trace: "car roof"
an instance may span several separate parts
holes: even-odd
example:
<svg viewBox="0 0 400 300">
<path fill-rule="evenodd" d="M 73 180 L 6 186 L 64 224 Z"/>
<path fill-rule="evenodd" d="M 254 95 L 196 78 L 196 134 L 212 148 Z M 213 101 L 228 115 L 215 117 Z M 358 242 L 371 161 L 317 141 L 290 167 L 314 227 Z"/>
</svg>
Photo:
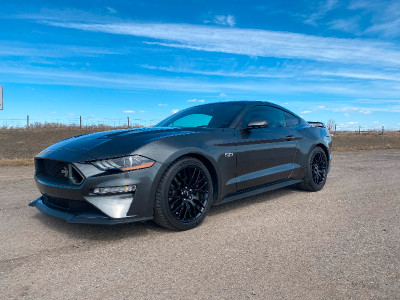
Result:
<svg viewBox="0 0 400 300">
<path fill-rule="evenodd" d="M 205 105 L 220 104 L 220 103 L 224 104 L 228 104 L 237 103 L 245 105 L 246 109 L 247 108 L 257 105 L 266 105 L 281 109 L 292 114 L 296 116 L 297 118 L 302 119 L 301 117 L 290 110 L 277 104 L 271 102 L 265 101 L 257 101 L 251 100 L 249 101 L 245 100 L 242 100 L 238 101 L 233 101 L 215 102 L 207 104 L 202 104 Z"/>
<path fill-rule="evenodd" d="M 241 100 L 237 101 L 231 101 L 215 102 L 204 104 L 201 105 L 223 104 L 242 104 L 248 107 L 258 105 L 267 105 L 283 109 L 284 110 L 289 111 L 288 109 L 277 104 L 270 102 L 265 101 L 245 100 Z"/>
</svg>

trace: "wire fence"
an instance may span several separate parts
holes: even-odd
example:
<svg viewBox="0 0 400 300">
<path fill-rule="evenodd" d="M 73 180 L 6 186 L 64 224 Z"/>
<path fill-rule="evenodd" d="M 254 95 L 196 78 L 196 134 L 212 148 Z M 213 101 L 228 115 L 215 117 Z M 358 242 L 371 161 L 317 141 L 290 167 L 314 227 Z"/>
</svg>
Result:
<svg viewBox="0 0 400 300">
<path fill-rule="evenodd" d="M 383 125 L 368 126 L 362 125 L 337 125 L 329 129 L 331 133 L 338 132 L 353 132 L 360 133 L 373 132 L 377 132 L 382 134 L 385 132 L 389 132 L 400 131 L 399 128 L 388 127 Z"/>
<path fill-rule="evenodd" d="M 27 118 L 21 119 L 0 119 L 0 129 L 23 129 L 46 128 L 78 127 L 81 128 L 97 127 L 118 128 L 149 127 L 153 126 L 162 120 L 156 119 L 147 120 L 141 119 L 134 119 L 129 117 L 96 119 L 91 117 L 77 117 L 66 119 L 48 119 L 44 121 L 42 119 L 30 118 L 28 115 Z M 380 125 L 375 125 L 371 126 L 355 124 L 338 124 L 333 127 L 329 128 L 330 132 L 356 132 L 360 133 L 367 132 L 378 132 L 382 133 L 387 132 L 400 131 L 399 128 L 392 128 Z"/>
<path fill-rule="evenodd" d="M 7 129 L 22 129 L 50 127 L 56 128 L 59 127 L 78 127 L 82 128 L 87 127 L 110 127 L 121 128 L 144 127 L 149 127 L 153 126 L 161 120 L 155 119 L 149 120 L 137 119 L 133 119 L 129 117 L 121 118 L 109 118 L 99 119 L 79 117 L 66 119 L 48 119 L 44 121 L 42 119 L 30 118 L 28 115 L 27 118 L 21 119 L 0 119 L 0 128 Z"/>
</svg>

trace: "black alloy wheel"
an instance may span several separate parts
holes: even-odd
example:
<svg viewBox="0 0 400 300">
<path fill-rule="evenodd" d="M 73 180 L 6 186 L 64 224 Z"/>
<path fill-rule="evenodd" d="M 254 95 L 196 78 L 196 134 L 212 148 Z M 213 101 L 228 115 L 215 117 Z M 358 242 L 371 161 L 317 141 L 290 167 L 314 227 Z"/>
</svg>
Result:
<svg viewBox="0 0 400 300">
<path fill-rule="evenodd" d="M 194 221 L 201 216 L 208 202 L 208 187 L 209 183 L 206 175 L 200 167 L 192 165 L 188 165 L 183 167 L 176 175 L 173 179 L 169 188 L 168 197 L 168 201 L 171 214 L 180 222 L 188 223 Z"/>
<path fill-rule="evenodd" d="M 212 179 L 207 169 L 201 161 L 190 157 L 186 157 L 179 160 L 171 165 L 165 172 L 161 179 L 157 189 L 154 213 L 154 218 L 155 222 L 164 227 L 175 230 L 187 230 L 195 227 L 202 222 L 212 203 L 213 197 L 213 188 Z"/>
<path fill-rule="evenodd" d="M 318 191 L 322 189 L 326 183 L 328 170 L 328 162 L 327 157 L 325 152 L 322 148 L 317 146 L 312 150 L 308 159 L 308 162 L 305 168 L 305 175 L 303 181 L 298 186 L 302 189 L 308 191 Z"/>
<path fill-rule="evenodd" d="M 319 186 L 325 182 L 327 170 L 327 165 L 326 156 L 321 153 L 322 152 L 317 152 L 314 157 L 312 163 L 312 177 L 315 184 Z"/>
</svg>

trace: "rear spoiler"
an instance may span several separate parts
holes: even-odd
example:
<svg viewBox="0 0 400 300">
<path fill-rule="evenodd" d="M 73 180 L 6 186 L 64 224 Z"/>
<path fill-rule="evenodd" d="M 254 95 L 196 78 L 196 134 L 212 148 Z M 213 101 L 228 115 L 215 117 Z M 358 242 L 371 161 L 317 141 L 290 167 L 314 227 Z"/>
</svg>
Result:
<svg viewBox="0 0 400 300">
<path fill-rule="evenodd" d="M 308 121 L 309 124 L 314 127 L 319 127 L 324 128 L 326 127 L 324 123 L 320 122 L 316 122 Z"/>
</svg>

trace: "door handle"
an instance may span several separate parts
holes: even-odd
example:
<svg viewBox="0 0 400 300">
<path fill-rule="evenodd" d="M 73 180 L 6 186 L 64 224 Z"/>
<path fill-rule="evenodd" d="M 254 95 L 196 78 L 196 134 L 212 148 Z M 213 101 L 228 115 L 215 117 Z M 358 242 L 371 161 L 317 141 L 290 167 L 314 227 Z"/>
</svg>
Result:
<svg viewBox="0 0 400 300">
<path fill-rule="evenodd" d="M 289 141 L 291 141 L 295 139 L 296 138 L 292 135 L 289 135 L 285 138 Z"/>
</svg>

